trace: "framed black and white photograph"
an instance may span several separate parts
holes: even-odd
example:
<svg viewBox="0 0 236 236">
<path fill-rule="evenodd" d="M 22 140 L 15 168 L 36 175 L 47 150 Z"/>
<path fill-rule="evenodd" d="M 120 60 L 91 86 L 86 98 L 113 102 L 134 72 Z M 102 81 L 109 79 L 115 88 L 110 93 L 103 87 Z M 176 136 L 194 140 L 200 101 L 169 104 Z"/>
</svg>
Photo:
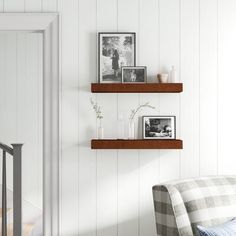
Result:
<svg viewBox="0 0 236 236">
<path fill-rule="evenodd" d="M 128 66 L 124 66 L 126 67 L 122 67 L 122 83 L 146 83 L 147 79 L 147 70 L 146 66 L 138 66 L 134 67 Z"/>
<path fill-rule="evenodd" d="M 176 125 L 175 116 L 143 116 L 143 138 L 146 139 L 175 139 L 176 137 Z"/>
<path fill-rule="evenodd" d="M 119 32 L 114 33 L 108 32 L 110 33 L 99 33 L 98 38 L 99 36 L 98 43 L 98 65 L 99 83 L 121 83 L 121 68 L 124 66 L 135 66 L 136 62 L 136 33 L 123 33 Z"/>
</svg>

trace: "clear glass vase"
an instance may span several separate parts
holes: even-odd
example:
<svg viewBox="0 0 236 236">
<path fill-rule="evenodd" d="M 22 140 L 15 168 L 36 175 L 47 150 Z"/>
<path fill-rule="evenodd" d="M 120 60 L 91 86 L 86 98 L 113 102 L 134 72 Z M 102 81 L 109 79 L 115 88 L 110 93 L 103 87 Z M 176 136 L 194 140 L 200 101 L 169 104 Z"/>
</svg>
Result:
<svg viewBox="0 0 236 236">
<path fill-rule="evenodd" d="M 135 124 L 133 120 L 129 120 L 128 127 L 128 139 L 135 139 Z"/>
<path fill-rule="evenodd" d="M 101 118 L 99 121 L 99 125 L 97 129 L 97 139 L 103 139 L 104 137 L 104 127 L 103 129 Z"/>
</svg>

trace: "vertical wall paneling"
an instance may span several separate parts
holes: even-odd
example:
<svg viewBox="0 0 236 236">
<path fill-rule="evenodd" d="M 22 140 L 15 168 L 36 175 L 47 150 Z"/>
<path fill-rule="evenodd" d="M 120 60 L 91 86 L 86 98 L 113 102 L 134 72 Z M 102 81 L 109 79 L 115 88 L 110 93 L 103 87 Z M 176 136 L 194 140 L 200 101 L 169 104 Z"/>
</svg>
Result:
<svg viewBox="0 0 236 236">
<path fill-rule="evenodd" d="M 139 235 L 139 164 L 138 151 L 132 150 L 126 151 L 122 150 L 118 152 L 118 212 L 118 236 L 131 235 Z"/>
<path fill-rule="evenodd" d="M 117 1 L 119 0 L 97 0 L 97 28 L 98 32 L 116 32 L 117 30 Z"/>
<path fill-rule="evenodd" d="M 41 0 L 42 2 L 42 8 L 43 12 L 56 12 L 58 9 L 58 4 L 60 0 Z M 70 2 L 69 0 L 68 2 Z"/>
<path fill-rule="evenodd" d="M 117 235 L 117 152 L 106 150 L 97 152 L 97 235 L 105 236 L 112 235 Z"/>
<path fill-rule="evenodd" d="M 79 139 L 78 134 L 79 126 L 78 120 L 79 114 L 79 102 L 78 91 L 79 87 L 78 72 L 78 37 L 79 33 L 78 8 L 78 0 L 59 0 L 59 9 L 62 14 L 61 21 L 61 56 L 62 54 L 61 63 L 62 64 L 61 71 L 61 84 L 62 88 L 61 105 L 61 143 L 62 147 L 61 158 L 61 202 L 60 206 L 61 210 L 61 221 L 60 230 L 65 235 L 69 235 L 73 234 L 73 230 L 78 231 L 78 224 L 79 220 L 78 216 L 79 182 L 78 183 L 79 176 L 78 172 L 79 158 L 79 152 L 78 148 Z M 73 185 L 73 189 L 69 188 Z"/>
<path fill-rule="evenodd" d="M 179 66 L 180 62 L 180 40 L 179 42 L 180 34 L 180 24 L 179 26 L 180 15 L 179 8 L 180 4 L 179 0 L 160 0 L 159 6 L 160 6 L 160 57 L 160 69 L 161 73 L 169 71 L 171 65 L 174 65 L 178 72 L 181 70 Z M 160 151 L 160 173 L 161 181 L 167 181 L 167 180 L 179 178 L 180 174 L 180 157 L 179 159 L 180 152 L 174 150 L 172 151 Z M 160 104 L 159 109 L 161 115 L 175 115 L 177 120 L 176 125 L 176 134 L 178 138 L 180 133 L 179 130 L 180 123 L 179 108 L 179 95 L 175 94 L 162 94 L 160 97 Z"/>
<path fill-rule="evenodd" d="M 134 150 L 132 151 L 126 151 L 122 150 L 118 152 L 118 235 L 123 236 L 127 235 L 134 236 L 139 235 L 139 167 L 139 152 Z M 140 10 L 139 1 L 133 0 L 128 1 L 124 0 L 118 0 L 118 30 L 121 31 L 136 32 L 136 63 L 139 64 L 139 16 Z M 123 113 L 126 121 L 128 122 L 128 118 L 130 113 L 130 110 L 136 108 L 139 103 L 139 94 L 123 94 L 118 97 L 118 113 Z M 135 119 L 136 126 L 135 130 L 138 131 L 138 118 Z"/>
<path fill-rule="evenodd" d="M 141 150 L 139 156 L 140 154 L 139 169 L 140 174 L 139 177 L 139 194 L 140 198 L 139 205 L 139 229 L 140 235 L 148 235 L 152 236 L 156 234 L 154 213 L 153 208 L 152 190 L 152 186 L 158 184 L 160 180 L 160 155 L 158 150 Z M 150 104 L 157 108 L 155 110 L 149 109 L 143 109 L 140 113 L 139 123 L 139 127 L 140 131 L 143 129 L 142 124 L 142 115 L 158 115 L 159 113 L 158 109 L 159 105 L 159 99 L 158 95 L 154 94 L 141 94 L 140 97 L 140 105 L 150 100 Z M 142 135 L 142 132 L 139 133 Z"/>
<path fill-rule="evenodd" d="M 202 175 L 217 174 L 217 39 L 217 1 L 213 0 L 200 0 L 200 115 L 199 119 L 200 125 L 200 174 Z M 212 163 L 209 165 L 205 164 L 207 163 Z"/>
<path fill-rule="evenodd" d="M 99 150 L 97 153 L 97 236 L 116 236 L 117 234 L 117 164 L 117 150 Z M 98 104 L 102 107 L 102 111 L 104 115 L 102 122 L 103 127 L 104 125 L 104 138 L 117 138 L 117 94 L 97 94 L 97 100 Z M 97 32 L 107 32 L 111 31 L 116 32 L 117 30 L 117 0 L 97 0 Z M 97 77 L 95 79 L 99 79 Z"/>
<path fill-rule="evenodd" d="M 148 82 L 156 82 L 156 76 L 159 71 L 159 27 L 159 1 L 153 0 L 148 1 L 148 5 L 146 0 L 140 0 L 140 16 L 139 20 L 140 24 L 139 29 L 139 65 L 148 65 L 147 69 L 148 77 Z M 159 152 L 158 150 L 143 151 L 143 149 L 140 153 L 140 164 L 139 191 L 140 198 L 139 213 L 139 236 L 152 236 L 156 234 L 154 213 L 153 209 L 152 190 L 151 192 L 152 186 L 159 183 L 159 169 L 160 165 Z M 142 122 L 141 115 L 155 115 L 159 114 L 159 94 L 140 94 L 140 104 L 148 102 L 157 108 L 155 110 L 149 109 L 144 109 L 140 112 L 139 127 L 140 133 L 139 131 L 140 138 L 142 135 Z M 155 25 L 155 27 L 150 30 L 149 25 Z"/>
<path fill-rule="evenodd" d="M 138 226 L 139 218 L 139 155 L 138 151 L 134 150 L 119 150 L 118 153 L 118 236 L 133 235 L 138 235 L 139 230 Z M 138 106 L 138 94 L 123 94 L 119 96 L 118 105 L 118 112 L 123 114 L 126 122 L 128 122 L 130 110 Z M 135 120 L 135 131 L 137 134 L 138 126 L 138 117 Z M 126 129 L 128 132 L 128 127 Z M 128 135 L 128 133 L 125 134 Z"/>
<path fill-rule="evenodd" d="M 97 187 L 96 182 L 97 178 L 96 155 L 96 151 L 91 150 L 90 145 L 90 139 L 96 136 L 96 118 L 90 104 L 90 99 L 91 95 L 90 90 L 90 83 L 96 81 L 96 30 L 97 32 L 96 23 L 96 0 L 79 1 L 79 46 L 78 50 L 79 54 L 79 77 L 78 75 L 79 83 L 79 120 L 78 118 L 79 126 L 79 200 L 79 235 L 96 236 L 97 218 Z"/>
<path fill-rule="evenodd" d="M 5 110 L 5 106 L 6 98 L 5 94 L 6 92 L 5 88 L 6 80 L 5 60 L 6 50 L 5 44 L 6 42 L 6 35 L 1 33 L 0 36 L 0 78 L 2 87 L 1 85 L 0 88 L 0 109 L 1 111 Z M 7 128 L 5 124 L 6 124 L 6 119 L 7 115 L 6 112 L 2 112 L 1 114 L 0 131 L 2 137 L 1 137 L 4 141 L 6 134 L 7 130 L 6 130 Z M 0 167 L 2 171 L 2 162 L 0 162 Z M 2 183 L 2 176 L 0 176 L 0 180 Z M 2 152 L 0 155 L 1 159 L 2 157 Z"/>
<path fill-rule="evenodd" d="M 140 10 L 139 23 L 140 21 L 138 43 L 139 47 L 138 49 L 139 53 L 139 64 L 147 66 L 148 78 L 148 82 L 157 82 L 157 75 L 159 71 L 159 63 L 160 65 L 159 56 L 159 5 L 159 1 L 154 0 L 150 0 L 148 3 L 144 0 L 140 0 Z M 151 31 L 150 26 L 155 25 Z M 142 95 L 146 97 L 148 94 Z M 154 94 L 158 96 L 158 94 Z"/>
<path fill-rule="evenodd" d="M 39 105 L 37 111 L 38 116 L 37 118 L 37 122 L 41 125 L 36 126 L 38 127 L 37 134 L 38 134 L 37 143 L 37 151 L 38 149 L 37 155 L 38 157 L 42 157 L 37 159 L 37 178 L 38 192 L 37 196 L 40 199 L 36 200 L 42 204 L 43 184 L 43 175 L 42 177 L 43 171 L 43 163 L 42 158 L 43 160 L 43 153 L 42 155 L 43 149 L 43 139 L 42 141 L 43 133 L 43 128 L 42 130 L 43 120 L 42 112 L 43 106 L 42 104 L 43 100 L 43 34 L 37 34 L 37 45 L 38 53 L 37 51 L 38 58 L 38 62 L 37 60 L 38 66 L 37 75 L 38 79 L 37 88 L 38 86 L 37 94 Z M 39 207 L 42 209 L 42 206 Z"/>
<path fill-rule="evenodd" d="M 181 3 L 181 69 L 181 80 L 184 85 L 184 93 L 181 94 L 181 137 L 184 141 L 184 148 L 181 153 L 181 176 L 185 178 L 198 175 L 199 158 L 198 151 L 198 133 L 196 127 L 198 128 L 198 124 L 196 121 L 196 115 L 198 118 L 198 111 L 199 105 L 197 102 L 198 97 L 197 96 L 199 92 L 197 84 L 198 79 L 199 79 L 196 75 L 199 68 L 196 62 L 196 55 L 199 55 L 198 51 L 199 51 L 198 45 L 196 43 L 195 38 L 197 35 L 199 27 L 198 22 L 199 9 L 197 8 L 194 0 L 182 0 Z M 188 124 L 188 129 L 185 128 L 186 124 Z"/>
<path fill-rule="evenodd" d="M 0 12 L 3 12 L 4 10 L 4 0 L 0 0 Z"/>
<path fill-rule="evenodd" d="M 234 148 L 235 142 L 234 134 L 236 130 L 234 123 L 232 118 L 235 117 L 236 113 L 234 108 L 234 102 L 236 98 L 236 95 L 234 90 L 235 86 L 234 65 L 234 59 L 236 51 L 236 47 L 235 43 L 236 37 L 235 23 L 236 17 L 234 13 L 236 9 L 236 2 L 232 0 L 227 0 L 225 1 L 219 0 L 219 7 L 218 5 L 219 14 L 218 23 L 219 21 L 218 36 L 218 51 L 219 49 L 218 60 L 219 75 L 218 78 L 219 84 L 218 105 L 218 151 L 219 161 L 218 166 L 219 174 L 235 174 L 236 169 L 235 160 L 235 155 L 236 153 Z"/>
<path fill-rule="evenodd" d="M 4 0 L 4 12 L 24 12 L 25 10 L 25 4 L 24 0 Z"/>
<path fill-rule="evenodd" d="M 4 136 L 4 142 L 8 143 L 17 142 L 17 118 L 16 120 L 17 114 L 17 72 L 17 45 L 16 41 L 17 33 L 10 33 L 5 35 L 5 46 L 6 50 L 5 59 L 5 100 L 5 109 L 4 109 L 6 117 L 5 124 L 6 128 Z M 11 191 L 13 185 L 12 180 L 13 170 L 12 165 L 13 163 L 11 158 L 7 158 L 7 185 Z"/>
<path fill-rule="evenodd" d="M 42 59 L 42 55 L 39 51 L 40 47 L 42 50 L 42 35 L 36 33 L 32 34 L 18 33 L 16 38 L 17 48 L 17 118 L 16 116 L 17 124 L 17 140 L 24 143 L 23 173 L 23 195 L 25 200 L 27 200 L 37 207 L 42 208 L 42 186 L 38 185 L 43 183 L 41 182 L 42 175 L 42 128 L 42 77 L 40 76 L 43 72 L 39 73 L 40 69 L 42 72 L 42 67 L 40 68 L 40 62 Z"/>
<path fill-rule="evenodd" d="M 42 10 L 42 0 L 25 0 L 25 12 L 41 12 Z"/>
</svg>

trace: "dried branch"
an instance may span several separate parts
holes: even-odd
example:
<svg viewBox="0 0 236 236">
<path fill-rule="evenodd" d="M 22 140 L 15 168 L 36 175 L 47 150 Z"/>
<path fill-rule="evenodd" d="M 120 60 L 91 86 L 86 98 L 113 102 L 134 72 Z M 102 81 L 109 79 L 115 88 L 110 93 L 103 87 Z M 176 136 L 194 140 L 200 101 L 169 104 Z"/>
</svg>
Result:
<svg viewBox="0 0 236 236">
<path fill-rule="evenodd" d="M 101 109 L 100 105 L 99 107 L 98 104 L 95 102 L 94 102 L 92 98 L 90 98 L 90 102 L 94 111 L 95 111 L 97 119 L 100 119 L 100 121 L 103 117 Z"/>
<path fill-rule="evenodd" d="M 147 103 L 140 105 L 135 109 L 131 109 L 130 119 L 129 117 L 130 121 L 134 121 L 133 120 L 135 116 L 142 108 L 146 108 L 155 109 L 155 107 L 150 105 L 149 106 L 149 102 L 145 102 Z"/>
</svg>

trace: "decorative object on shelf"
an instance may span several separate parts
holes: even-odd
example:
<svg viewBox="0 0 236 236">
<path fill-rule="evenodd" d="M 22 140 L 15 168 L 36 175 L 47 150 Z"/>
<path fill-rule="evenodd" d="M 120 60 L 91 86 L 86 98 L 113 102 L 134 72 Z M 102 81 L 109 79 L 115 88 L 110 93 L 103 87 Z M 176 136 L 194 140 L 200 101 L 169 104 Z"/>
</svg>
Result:
<svg viewBox="0 0 236 236">
<path fill-rule="evenodd" d="M 100 124 L 98 128 L 97 129 L 97 138 L 99 139 L 103 139 L 104 137 L 104 129 L 101 123 L 101 121 L 100 119 Z"/>
<path fill-rule="evenodd" d="M 125 137 L 125 124 L 122 112 L 118 117 L 117 124 L 117 138 L 120 139 L 124 139 Z"/>
<path fill-rule="evenodd" d="M 176 125 L 175 116 L 143 116 L 143 138 L 146 139 L 175 139 L 176 129 Z"/>
<path fill-rule="evenodd" d="M 174 66 L 172 66 L 169 73 L 169 79 L 170 83 L 176 83 L 177 81 L 177 72 Z"/>
<path fill-rule="evenodd" d="M 130 120 L 129 118 L 128 127 L 128 139 L 135 139 L 135 125 L 134 120 Z"/>
<path fill-rule="evenodd" d="M 92 107 L 96 114 L 96 117 L 99 121 L 99 127 L 97 129 L 97 138 L 99 139 L 103 139 L 104 137 L 104 129 L 102 125 L 102 121 L 103 117 L 101 110 L 101 107 L 96 103 L 98 102 L 94 102 L 92 98 L 90 100 Z"/>
<path fill-rule="evenodd" d="M 158 74 L 157 77 L 159 83 L 168 83 L 168 74 L 164 73 L 160 74 Z"/>
<path fill-rule="evenodd" d="M 148 108 L 155 109 L 155 107 L 150 105 L 149 106 L 149 102 L 147 102 L 143 104 L 138 106 L 136 109 L 131 109 L 131 113 L 129 118 L 128 129 L 128 138 L 131 139 L 135 139 L 135 124 L 134 119 L 137 113 L 143 108 Z"/>
<path fill-rule="evenodd" d="M 135 66 L 136 62 L 136 34 L 132 32 L 102 32 L 98 34 L 98 60 L 99 64 L 98 66 L 99 70 L 98 75 L 99 73 L 99 83 L 117 83 L 121 82 L 121 66 Z"/>
<path fill-rule="evenodd" d="M 128 66 L 124 66 L 121 68 L 122 74 L 122 83 L 146 83 L 147 81 L 147 67 L 145 66 L 140 66 L 132 67 Z"/>
</svg>

